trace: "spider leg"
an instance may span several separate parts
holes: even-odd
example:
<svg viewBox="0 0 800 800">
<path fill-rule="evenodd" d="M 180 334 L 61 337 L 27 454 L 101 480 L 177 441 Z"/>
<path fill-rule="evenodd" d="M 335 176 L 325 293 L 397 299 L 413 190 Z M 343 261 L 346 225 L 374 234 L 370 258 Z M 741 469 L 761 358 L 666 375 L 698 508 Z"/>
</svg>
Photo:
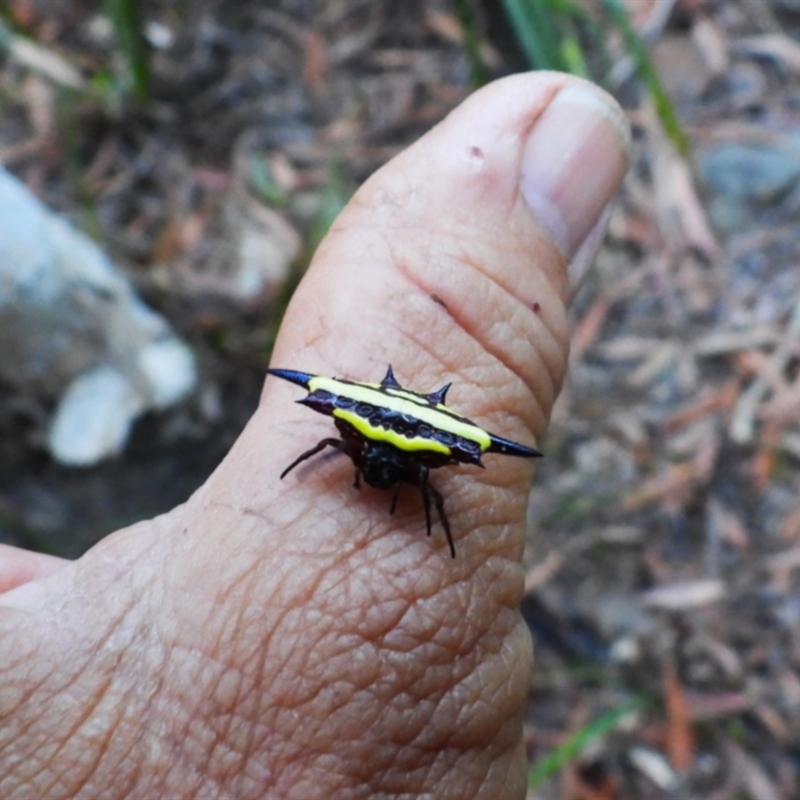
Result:
<svg viewBox="0 0 800 800">
<path fill-rule="evenodd" d="M 345 443 L 340 440 L 333 438 L 325 438 L 312 448 L 303 453 L 288 466 L 280 475 L 281 480 L 293 469 L 299 464 L 304 461 L 320 452 L 329 446 L 346 453 L 347 451 Z"/>
<path fill-rule="evenodd" d="M 429 471 L 427 467 L 422 466 L 419 470 L 418 480 L 418 484 L 422 496 L 426 519 L 427 535 L 431 535 L 430 500 L 429 491 L 431 487 L 428 482 Z"/>
<path fill-rule="evenodd" d="M 444 500 L 442 494 L 428 482 L 429 469 L 426 467 L 421 468 L 421 480 L 420 487 L 425 505 L 426 517 L 428 528 L 428 535 L 430 535 L 430 526 L 429 495 L 433 497 L 434 503 L 441 522 L 446 534 L 452 558 L 456 558 L 455 548 L 449 523 L 444 507 Z"/>
<path fill-rule="evenodd" d="M 389 512 L 390 515 L 392 515 L 395 513 L 399 491 L 400 489 L 400 483 L 395 487 Z"/>
<path fill-rule="evenodd" d="M 448 518 L 445 511 L 443 497 L 439 491 L 430 485 L 428 488 L 433 495 L 434 502 L 441 522 L 444 528 L 450 549 L 451 555 L 455 560 L 456 553 Z"/>
</svg>

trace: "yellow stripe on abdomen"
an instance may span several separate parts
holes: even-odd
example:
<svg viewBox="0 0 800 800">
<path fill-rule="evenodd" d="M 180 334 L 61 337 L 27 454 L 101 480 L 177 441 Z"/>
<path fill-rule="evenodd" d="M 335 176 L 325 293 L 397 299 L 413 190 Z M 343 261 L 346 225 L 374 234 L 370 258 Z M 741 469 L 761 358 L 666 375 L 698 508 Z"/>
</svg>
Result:
<svg viewBox="0 0 800 800">
<path fill-rule="evenodd" d="M 382 391 L 380 387 L 375 388 L 364 384 L 345 383 L 332 378 L 316 376 L 309 383 L 309 391 L 321 390 L 346 397 L 358 403 L 363 403 L 403 414 L 428 424 L 434 429 L 446 432 L 477 444 L 482 452 L 486 452 L 491 444 L 491 437 L 487 432 L 464 418 L 454 415 L 452 411 L 445 413 L 433 407 Z M 389 442 L 404 450 L 430 450 L 450 454 L 450 448 L 432 440 L 416 437 L 409 439 L 392 431 L 374 426 L 350 410 L 334 409 L 334 416 L 344 419 L 359 430 L 367 437 Z"/>
<path fill-rule="evenodd" d="M 429 439 L 417 436 L 407 437 L 393 430 L 374 425 L 366 419 L 351 411 L 337 408 L 333 412 L 333 416 L 342 420 L 352 426 L 368 440 L 386 442 L 402 450 L 410 452 L 434 452 L 449 456 L 451 452 L 450 448 L 434 439 Z"/>
</svg>

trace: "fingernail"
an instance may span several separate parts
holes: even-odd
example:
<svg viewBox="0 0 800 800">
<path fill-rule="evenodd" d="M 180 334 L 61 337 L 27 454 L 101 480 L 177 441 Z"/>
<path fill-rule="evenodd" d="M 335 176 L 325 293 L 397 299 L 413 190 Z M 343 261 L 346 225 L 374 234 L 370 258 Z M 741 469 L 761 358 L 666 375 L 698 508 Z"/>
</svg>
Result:
<svg viewBox="0 0 800 800">
<path fill-rule="evenodd" d="M 587 89 L 574 86 L 561 90 L 535 124 L 523 151 L 521 185 L 521 192 L 541 223 L 568 260 L 575 255 L 616 192 L 627 169 L 630 141 L 628 124 L 617 108 L 608 104 L 597 94 Z"/>
<path fill-rule="evenodd" d="M 575 294 L 582 285 L 592 266 L 605 237 L 613 209 L 614 204 L 612 203 L 605 207 L 598 220 L 594 224 L 569 263 L 567 269 L 571 295 Z"/>
</svg>

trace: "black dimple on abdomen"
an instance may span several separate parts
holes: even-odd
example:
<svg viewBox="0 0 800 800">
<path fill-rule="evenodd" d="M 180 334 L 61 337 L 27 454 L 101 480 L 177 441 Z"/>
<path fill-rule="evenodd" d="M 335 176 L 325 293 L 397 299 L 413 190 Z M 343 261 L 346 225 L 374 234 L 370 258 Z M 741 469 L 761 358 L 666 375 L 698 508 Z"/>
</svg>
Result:
<svg viewBox="0 0 800 800">
<path fill-rule="evenodd" d="M 389 409 L 378 409 L 375 418 L 383 428 L 391 430 L 407 438 L 412 438 L 418 434 L 418 430 L 420 426 L 420 421 L 414 417 L 406 414 L 402 414 Z"/>
</svg>

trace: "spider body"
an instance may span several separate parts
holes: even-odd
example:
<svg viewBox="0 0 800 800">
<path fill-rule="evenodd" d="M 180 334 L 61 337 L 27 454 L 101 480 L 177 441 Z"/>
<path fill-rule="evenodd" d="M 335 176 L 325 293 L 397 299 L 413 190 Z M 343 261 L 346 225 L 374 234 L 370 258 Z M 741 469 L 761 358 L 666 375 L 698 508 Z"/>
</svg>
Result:
<svg viewBox="0 0 800 800">
<path fill-rule="evenodd" d="M 327 438 L 303 453 L 282 472 L 281 479 L 297 465 L 330 446 L 348 455 L 356 467 L 355 484 L 358 489 L 361 479 L 374 488 L 395 490 L 389 513 L 394 513 L 399 488 L 403 483 L 419 487 L 425 510 L 428 536 L 431 532 L 430 503 L 432 499 L 446 534 L 451 554 L 455 558 L 455 548 L 441 493 L 429 483 L 429 470 L 451 464 L 468 463 L 483 467 L 481 455 L 488 452 L 529 458 L 542 456 L 540 452 L 487 432 L 470 420 L 452 411 L 444 403 L 450 383 L 427 395 L 415 392 L 400 386 L 390 366 L 380 384 L 329 378 L 291 370 L 269 369 L 269 373 L 307 389 L 309 394 L 298 402 L 333 418 L 342 439 Z"/>
</svg>

